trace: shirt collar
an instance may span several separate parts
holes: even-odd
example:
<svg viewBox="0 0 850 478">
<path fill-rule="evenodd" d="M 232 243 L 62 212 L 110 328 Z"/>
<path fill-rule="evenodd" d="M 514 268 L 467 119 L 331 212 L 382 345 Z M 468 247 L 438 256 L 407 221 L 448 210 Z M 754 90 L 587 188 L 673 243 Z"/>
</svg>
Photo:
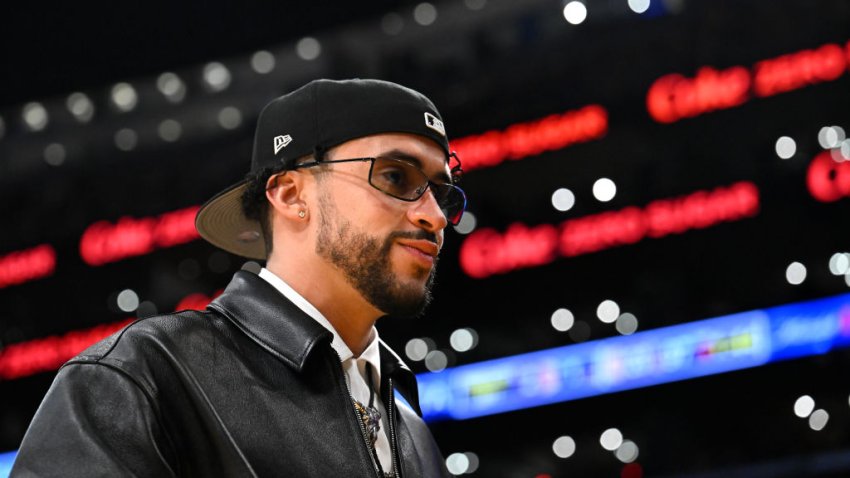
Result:
<svg viewBox="0 0 850 478">
<path fill-rule="evenodd" d="M 305 298 L 291 287 L 281 278 L 266 268 L 262 268 L 258 275 L 271 285 L 309 316 L 333 334 L 332 346 L 339 356 L 342 363 L 355 356 L 342 339 L 333 326 L 323 314 Z M 379 345 L 380 341 L 377 329 L 373 325 L 372 330 L 372 338 L 360 357 L 371 364 L 377 375 L 377 383 L 380 384 L 380 358 Z"/>
</svg>

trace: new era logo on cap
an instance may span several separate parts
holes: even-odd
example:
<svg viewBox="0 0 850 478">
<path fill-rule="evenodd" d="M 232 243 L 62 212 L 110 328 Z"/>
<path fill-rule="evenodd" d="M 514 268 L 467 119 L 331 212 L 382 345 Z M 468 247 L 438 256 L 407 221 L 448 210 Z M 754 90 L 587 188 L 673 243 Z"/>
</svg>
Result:
<svg viewBox="0 0 850 478">
<path fill-rule="evenodd" d="M 433 115 L 427 112 L 424 113 L 426 126 L 436 131 L 445 137 L 445 130 L 443 122 L 439 119 Z"/>
<path fill-rule="evenodd" d="M 284 148 L 289 144 L 290 144 L 292 140 L 291 136 L 287 134 L 288 135 L 282 135 L 274 137 L 274 154 L 277 154 L 280 150 Z"/>
</svg>

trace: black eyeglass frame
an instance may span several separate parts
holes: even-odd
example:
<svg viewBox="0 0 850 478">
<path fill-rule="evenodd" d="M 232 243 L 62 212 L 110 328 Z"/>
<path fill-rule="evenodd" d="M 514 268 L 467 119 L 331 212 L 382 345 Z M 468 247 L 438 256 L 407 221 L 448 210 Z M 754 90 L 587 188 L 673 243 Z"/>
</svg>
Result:
<svg viewBox="0 0 850 478">
<path fill-rule="evenodd" d="M 383 193 L 393 198 L 407 202 L 414 202 L 418 200 L 426 193 L 429 188 L 436 190 L 444 188 L 456 190 L 462 199 L 462 204 L 455 214 L 450 215 L 448 209 L 439 203 L 438 195 L 435 194 L 435 198 L 440 206 L 443 213 L 449 223 L 453 225 L 457 225 L 465 212 L 467 204 L 467 200 L 465 192 L 459 187 L 451 183 L 438 183 L 431 181 L 423 171 L 404 160 L 393 158 L 365 157 L 334 160 L 315 160 L 310 162 L 294 165 L 291 169 L 309 168 L 326 164 L 354 162 L 364 162 L 368 161 L 371 163 L 367 180 L 370 186 Z M 409 166 L 413 166 L 422 176 L 427 181 L 425 187 L 421 189 L 417 196 L 412 198 L 401 197 L 384 190 L 375 185 L 372 181 L 372 175 L 375 163 L 378 159 L 389 161 L 394 161 Z M 453 176 L 459 176 L 462 171 L 458 165 L 451 170 Z M 450 156 L 457 160 L 457 155 L 453 152 Z"/>
</svg>

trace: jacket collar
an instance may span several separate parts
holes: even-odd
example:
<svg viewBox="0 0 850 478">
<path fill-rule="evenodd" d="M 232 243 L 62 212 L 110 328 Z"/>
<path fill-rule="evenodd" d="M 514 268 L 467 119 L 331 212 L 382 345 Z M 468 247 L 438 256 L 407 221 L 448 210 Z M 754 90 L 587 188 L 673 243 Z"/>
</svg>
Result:
<svg viewBox="0 0 850 478">
<path fill-rule="evenodd" d="M 303 369 L 310 355 L 317 349 L 317 345 L 324 343 L 329 347 L 334 335 L 318 323 L 267 282 L 252 272 L 238 271 L 222 294 L 213 301 L 209 307 L 221 313 L 250 338 L 266 350 L 300 373 Z M 394 379 L 396 387 L 417 413 L 421 414 L 418 402 L 418 391 L 415 376 L 403 361 L 381 340 L 380 347 L 382 377 Z"/>
<path fill-rule="evenodd" d="M 211 303 L 210 307 L 222 313 L 249 337 L 268 351 L 298 371 L 302 371 L 308 358 L 318 343 L 325 341 L 330 342 L 333 337 L 331 333 L 319 324 L 265 281 L 252 272 L 238 271 L 222 294 Z"/>
<path fill-rule="evenodd" d="M 380 351 L 382 371 L 382 381 L 384 376 L 395 379 L 394 388 L 398 390 L 418 415 L 422 415 L 419 403 L 418 385 L 414 374 L 403 361 L 399 358 L 397 354 L 382 341 L 380 343 Z"/>
</svg>

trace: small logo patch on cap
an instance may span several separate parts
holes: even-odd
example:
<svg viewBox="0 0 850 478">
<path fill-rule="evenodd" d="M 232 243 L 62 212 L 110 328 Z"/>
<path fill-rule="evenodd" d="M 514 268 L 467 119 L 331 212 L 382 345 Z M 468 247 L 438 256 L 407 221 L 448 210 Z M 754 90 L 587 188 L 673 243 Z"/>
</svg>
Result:
<svg viewBox="0 0 850 478">
<path fill-rule="evenodd" d="M 284 148 L 293 141 L 291 136 L 287 134 L 288 135 L 282 135 L 274 137 L 274 154 L 277 154 L 280 150 Z"/>
<path fill-rule="evenodd" d="M 425 125 L 430 128 L 436 131 L 445 137 L 445 130 L 443 122 L 432 114 L 426 112 L 424 113 L 425 121 Z"/>
</svg>

